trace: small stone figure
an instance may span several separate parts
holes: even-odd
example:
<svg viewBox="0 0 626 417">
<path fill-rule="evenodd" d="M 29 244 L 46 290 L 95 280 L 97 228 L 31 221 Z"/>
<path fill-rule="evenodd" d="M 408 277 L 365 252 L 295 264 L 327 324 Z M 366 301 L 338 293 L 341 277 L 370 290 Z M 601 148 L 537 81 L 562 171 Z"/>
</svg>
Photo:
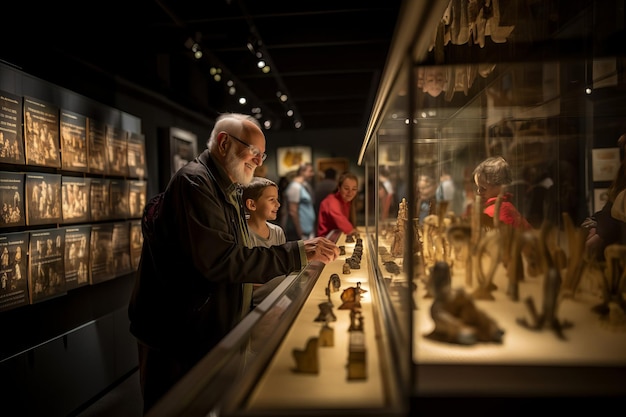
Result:
<svg viewBox="0 0 626 417">
<path fill-rule="evenodd" d="M 349 265 L 351 269 L 360 269 L 360 264 L 358 260 L 352 257 L 348 258 L 347 257 L 346 261 Z"/>
<path fill-rule="evenodd" d="M 386 271 L 395 275 L 396 275 L 400 274 L 401 270 L 399 266 L 399 265 L 396 264 L 395 261 L 389 261 L 391 262 L 386 262 L 384 263 Z"/>
<path fill-rule="evenodd" d="M 319 374 L 318 345 L 318 337 L 310 337 L 304 350 L 297 349 L 293 349 L 292 353 L 297 365 L 293 371 L 295 372 L 304 373 Z"/>
<path fill-rule="evenodd" d="M 340 250 L 340 256 L 342 255 L 346 255 L 346 252 L 345 245 L 340 245 L 342 246 L 338 246 Z"/>
<path fill-rule="evenodd" d="M 329 302 L 324 302 L 319 304 L 318 303 L 319 311 L 319 315 L 315 319 L 316 322 L 325 322 L 336 321 L 337 319 L 335 315 L 332 310 L 332 304 Z"/>
<path fill-rule="evenodd" d="M 331 293 L 334 293 L 339 291 L 341 285 L 341 281 L 338 274 L 335 273 L 331 274 L 326 290 L 325 288 L 326 295 L 328 298 L 328 303 L 332 305 L 331 299 L 330 297 Z"/>
<path fill-rule="evenodd" d="M 345 241 L 347 243 L 354 243 L 354 237 L 351 235 L 347 235 Z"/>
<path fill-rule="evenodd" d="M 343 264 L 343 268 L 342 273 L 345 274 L 350 274 L 351 272 L 350 263 L 346 260 L 347 261 Z"/>
<path fill-rule="evenodd" d="M 432 279 L 434 298 L 431 308 L 431 316 L 435 324 L 434 330 L 424 337 L 439 341 L 464 345 L 472 345 L 478 342 L 490 342 L 501 343 L 504 331 L 500 329 L 494 320 L 476 307 L 472 298 L 461 288 L 452 291 L 450 269 L 448 263 L 439 261 L 434 264 Z"/>
<path fill-rule="evenodd" d="M 357 282 L 357 287 L 352 287 L 345 289 L 341 295 L 341 299 L 343 302 L 339 309 L 347 309 L 351 310 L 355 308 L 360 308 L 360 304 L 361 294 L 368 291 L 361 288 L 361 282 Z"/>
<path fill-rule="evenodd" d="M 321 329 L 318 342 L 319 347 L 330 347 L 334 346 L 334 329 L 329 326 L 326 322 Z"/>
<path fill-rule="evenodd" d="M 547 272 L 544 280 L 543 297 L 543 310 L 542 314 L 538 314 L 532 297 L 526 297 L 525 302 L 530 317 L 530 321 L 523 318 L 517 320 L 517 323 L 532 330 L 540 330 L 546 327 L 550 328 L 554 331 L 558 338 L 564 340 L 563 330 L 572 327 L 572 324 L 566 320 L 560 322 L 557 317 L 557 309 L 559 300 L 559 292 L 561 285 L 561 279 L 558 271 L 555 267 L 550 267 Z"/>
<path fill-rule="evenodd" d="M 347 369 L 348 371 L 348 380 L 362 380 L 367 378 L 366 354 L 365 337 L 363 329 L 363 321 L 360 308 L 352 308 L 350 314 L 351 324 L 349 330 L 349 349 Z"/>
<path fill-rule="evenodd" d="M 593 311 L 598 313 L 603 320 L 610 313 L 609 304 L 612 303 L 626 312 L 626 301 L 623 295 L 626 290 L 626 245 L 616 244 L 611 244 L 606 246 L 604 251 L 606 262 L 606 267 L 604 273 L 605 278 L 602 282 L 602 303 L 593 307 Z"/>
<path fill-rule="evenodd" d="M 362 312 L 360 308 L 355 308 L 350 311 L 350 317 L 351 323 L 349 329 L 349 331 L 363 331 L 363 321 Z"/>
</svg>

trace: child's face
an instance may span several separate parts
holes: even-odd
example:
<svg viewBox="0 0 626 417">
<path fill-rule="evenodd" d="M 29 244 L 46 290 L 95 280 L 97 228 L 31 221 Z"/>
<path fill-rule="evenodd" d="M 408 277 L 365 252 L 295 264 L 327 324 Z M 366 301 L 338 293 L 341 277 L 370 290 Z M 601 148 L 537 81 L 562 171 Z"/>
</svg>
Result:
<svg viewBox="0 0 626 417">
<path fill-rule="evenodd" d="M 273 186 L 266 186 L 259 198 L 255 203 L 256 205 L 256 214 L 265 219 L 266 220 L 276 220 L 278 211 L 280 205 L 277 188 Z"/>
<path fill-rule="evenodd" d="M 340 195 L 343 200 L 347 202 L 351 202 L 356 196 L 358 192 L 358 186 L 357 181 L 350 178 L 346 178 L 343 182 L 339 188 Z"/>
<path fill-rule="evenodd" d="M 495 197 L 497 197 L 501 190 L 501 186 L 493 184 L 489 184 L 481 178 L 480 174 L 475 174 L 474 179 L 476 186 L 476 193 L 481 196 L 485 200 Z"/>
</svg>

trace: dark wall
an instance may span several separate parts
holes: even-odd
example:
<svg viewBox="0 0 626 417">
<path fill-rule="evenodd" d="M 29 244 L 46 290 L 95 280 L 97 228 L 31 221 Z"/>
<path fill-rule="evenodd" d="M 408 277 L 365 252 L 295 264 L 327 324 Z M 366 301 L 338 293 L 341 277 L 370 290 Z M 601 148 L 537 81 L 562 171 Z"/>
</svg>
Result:
<svg viewBox="0 0 626 417">
<path fill-rule="evenodd" d="M 64 416 L 83 406 L 137 367 L 136 342 L 129 332 L 126 308 L 134 281 L 133 273 L 103 283 L 76 288 L 57 298 L 0 313 L 0 402 L 7 415 L 31 415 Z M 146 144 L 148 198 L 162 189 L 159 179 L 163 158 L 170 157 L 159 153 L 162 128 L 175 127 L 194 133 L 198 138 L 197 149 L 204 150 L 214 119 L 189 110 L 157 94 L 140 88 L 113 76 L 83 69 L 67 75 L 63 81 L 41 79 L 13 66 L 0 63 L 0 90 L 19 96 L 27 95 L 47 101 L 62 108 L 145 134 Z M 276 148 L 283 146 L 303 145 L 312 147 L 313 159 L 333 157 L 347 158 L 353 171 L 362 177 L 362 171 L 356 163 L 362 140 L 358 131 L 266 132 L 268 177 L 277 180 Z M 7 169 L 20 171 L 21 167 L 12 166 Z"/>
</svg>

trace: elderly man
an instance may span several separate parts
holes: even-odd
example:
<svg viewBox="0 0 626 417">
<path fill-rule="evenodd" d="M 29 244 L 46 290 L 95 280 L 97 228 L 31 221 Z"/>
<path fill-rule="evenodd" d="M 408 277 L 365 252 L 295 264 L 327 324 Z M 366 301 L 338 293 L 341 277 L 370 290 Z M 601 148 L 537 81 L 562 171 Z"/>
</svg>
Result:
<svg viewBox="0 0 626 417">
<path fill-rule="evenodd" d="M 144 411 L 148 411 L 166 392 L 228 333 L 250 309 L 252 284 L 265 282 L 278 275 L 286 275 L 315 260 L 327 263 L 336 259 L 340 251 L 333 242 L 323 238 L 294 241 L 271 247 L 251 247 L 241 196 L 241 186 L 251 182 L 255 169 L 265 161 L 265 136 L 255 118 L 240 114 L 223 114 L 217 119 L 207 144 L 207 149 L 175 173 L 165 191 L 152 198 L 145 208 L 142 223 L 144 238 L 141 260 L 129 306 L 130 330 L 138 340 L 140 377 L 144 399 Z"/>
</svg>

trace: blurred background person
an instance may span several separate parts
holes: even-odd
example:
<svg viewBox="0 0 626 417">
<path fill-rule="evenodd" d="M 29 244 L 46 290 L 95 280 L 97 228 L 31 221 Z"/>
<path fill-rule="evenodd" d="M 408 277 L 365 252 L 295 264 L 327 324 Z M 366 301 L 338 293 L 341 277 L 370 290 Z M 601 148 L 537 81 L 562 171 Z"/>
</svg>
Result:
<svg viewBox="0 0 626 417">
<path fill-rule="evenodd" d="M 314 201 L 315 213 L 319 213 L 320 204 L 325 197 L 337 191 L 337 171 L 331 167 L 324 170 L 324 177 L 315 183 L 315 192 Z"/>
<path fill-rule="evenodd" d="M 609 187 L 607 192 L 608 196 L 606 202 L 602 208 L 583 221 L 582 227 L 588 229 L 588 234 L 586 242 L 586 249 L 588 254 L 594 259 L 600 261 L 605 261 L 604 250 L 607 245 L 617 243 L 626 244 L 626 223 L 617 212 L 621 209 L 623 211 L 624 190 L 626 190 L 626 134 L 622 134 L 618 140 L 618 145 L 621 155 L 621 163 L 614 179 Z M 621 194 L 618 204 L 615 204 Z"/>
<path fill-rule="evenodd" d="M 418 212 L 419 224 L 422 225 L 426 216 L 432 214 L 436 214 L 437 200 L 436 196 L 437 188 L 437 184 L 432 175 L 426 174 L 421 174 L 418 178 L 417 186 L 418 204 Z"/>
<path fill-rule="evenodd" d="M 379 176 L 380 184 L 384 190 L 379 190 L 379 195 L 381 199 L 380 205 L 381 209 L 381 219 L 385 220 L 390 217 L 395 210 L 396 200 L 394 187 L 391 181 L 389 169 L 385 166 L 381 166 L 379 172 Z"/>
<path fill-rule="evenodd" d="M 327 195 L 321 203 L 318 218 L 317 236 L 326 236 L 331 230 L 338 229 L 347 235 L 357 235 L 358 231 L 356 227 L 356 209 L 353 201 L 359 192 L 357 175 L 347 172 L 339 176 L 338 185 L 338 190 L 334 193 Z"/>
<path fill-rule="evenodd" d="M 314 202 L 314 194 L 311 182 L 315 174 L 312 164 L 309 162 L 301 164 L 298 169 L 296 175 L 286 188 L 285 192 L 286 200 L 285 202 L 288 207 L 288 215 L 285 229 L 287 240 L 292 241 L 292 240 L 309 239 L 315 235 L 316 216 Z"/>
</svg>

